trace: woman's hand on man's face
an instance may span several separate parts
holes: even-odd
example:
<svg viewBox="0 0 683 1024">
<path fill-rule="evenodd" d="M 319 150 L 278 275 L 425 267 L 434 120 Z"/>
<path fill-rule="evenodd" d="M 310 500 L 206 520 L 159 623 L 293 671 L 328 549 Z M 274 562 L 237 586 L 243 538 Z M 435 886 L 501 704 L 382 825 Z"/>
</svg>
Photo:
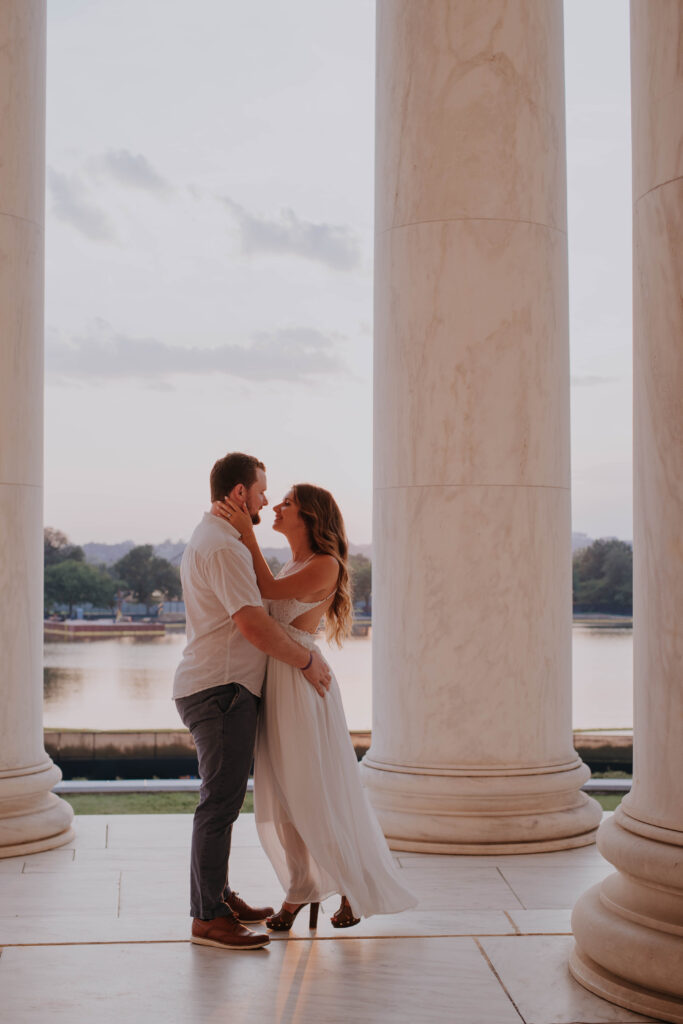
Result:
<svg viewBox="0 0 683 1024">
<path fill-rule="evenodd" d="M 222 501 L 213 501 L 211 508 L 212 514 L 227 521 L 244 537 L 253 534 L 253 525 L 251 517 L 245 506 L 241 506 L 231 499 L 227 497 Z"/>
</svg>

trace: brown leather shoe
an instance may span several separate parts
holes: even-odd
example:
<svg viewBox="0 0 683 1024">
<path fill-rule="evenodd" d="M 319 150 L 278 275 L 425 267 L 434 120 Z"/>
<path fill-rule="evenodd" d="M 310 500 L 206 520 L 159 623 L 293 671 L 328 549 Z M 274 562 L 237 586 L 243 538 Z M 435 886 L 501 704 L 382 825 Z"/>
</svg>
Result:
<svg viewBox="0 0 683 1024">
<path fill-rule="evenodd" d="M 237 918 L 231 917 L 218 917 L 212 920 L 193 919 L 191 942 L 225 949 L 242 950 L 256 949 L 267 945 L 270 940 L 268 935 L 254 932 L 243 926 Z"/>
<path fill-rule="evenodd" d="M 263 921 L 274 913 L 273 907 L 250 907 L 244 900 L 240 898 L 238 892 L 232 891 L 225 896 L 225 901 L 232 911 L 238 917 L 241 922 L 250 923 L 255 923 Z"/>
</svg>

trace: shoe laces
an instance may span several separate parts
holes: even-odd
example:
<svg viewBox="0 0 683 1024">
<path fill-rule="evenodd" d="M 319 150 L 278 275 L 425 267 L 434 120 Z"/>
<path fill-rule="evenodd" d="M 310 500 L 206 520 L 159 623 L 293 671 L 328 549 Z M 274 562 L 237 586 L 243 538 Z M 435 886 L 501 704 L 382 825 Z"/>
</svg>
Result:
<svg viewBox="0 0 683 1024">
<path fill-rule="evenodd" d="M 247 907 L 247 905 L 243 899 L 239 895 L 238 891 L 230 890 L 230 899 L 236 904 L 240 907 Z"/>
</svg>

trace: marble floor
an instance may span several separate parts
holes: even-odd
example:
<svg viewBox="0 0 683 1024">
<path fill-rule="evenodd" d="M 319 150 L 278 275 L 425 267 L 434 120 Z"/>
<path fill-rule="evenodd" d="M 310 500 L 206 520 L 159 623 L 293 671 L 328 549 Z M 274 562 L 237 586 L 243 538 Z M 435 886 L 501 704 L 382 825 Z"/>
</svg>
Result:
<svg viewBox="0 0 683 1024">
<path fill-rule="evenodd" d="M 336 903 L 331 899 L 316 933 L 309 933 L 303 913 L 289 936 L 275 936 L 267 950 L 228 952 L 190 944 L 188 911 L 189 815 L 77 817 L 75 841 L 67 847 L 27 857 L 0 860 L 0 1021 L 4 1024 L 181 1024 L 198 1022 L 331 1024 L 353 1022 L 485 1024 L 611 1024 L 650 1020 L 602 1001 L 577 985 L 568 975 L 567 960 L 571 948 L 570 909 L 577 896 L 612 870 L 593 847 L 542 855 L 462 857 L 397 854 L 396 859 L 420 902 L 416 911 L 365 921 L 349 931 L 335 931 L 327 920 Z M 252 815 L 241 815 L 235 830 L 231 869 L 231 883 L 246 899 L 279 905 L 281 890 L 258 844 Z"/>
</svg>

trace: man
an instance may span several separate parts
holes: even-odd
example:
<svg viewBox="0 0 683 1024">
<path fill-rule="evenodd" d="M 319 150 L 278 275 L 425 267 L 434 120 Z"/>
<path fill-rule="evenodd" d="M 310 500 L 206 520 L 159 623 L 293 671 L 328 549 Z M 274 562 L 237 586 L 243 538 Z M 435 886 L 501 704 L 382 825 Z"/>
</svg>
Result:
<svg viewBox="0 0 683 1024">
<path fill-rule="evenodd" d="M 322 698 L 330 684 L 330 671 L 321 656 L 296 643 L 264 610 L 250 554 L 235 528 L 206 512 L 186 547 L 180 567 L 187 622 L 187 644 L 175 675 L 173 694 L 180 717 L 192 734 L 197 751 L 201 785 L 200 800 L 194 816 L 191 858 L 191 890 L 192 942 L 229 949 L 254 949 L 268 944 L 269 936 L 244 927 L 273 913 L 272 907 L 251 908 L 228 885 L 228 865 L 232 825 L 239 814 L 244 799 L 253 753 L 258 707 L 268 654 L 300 669 Z M 250 513 L 254 524 L 260 521 L 259 511 L 267 504 L 265 465 L 252 456 L 232 452 L 214 464 L 210 477 L 212 502 L 228 496 Z"/>
</svg>

